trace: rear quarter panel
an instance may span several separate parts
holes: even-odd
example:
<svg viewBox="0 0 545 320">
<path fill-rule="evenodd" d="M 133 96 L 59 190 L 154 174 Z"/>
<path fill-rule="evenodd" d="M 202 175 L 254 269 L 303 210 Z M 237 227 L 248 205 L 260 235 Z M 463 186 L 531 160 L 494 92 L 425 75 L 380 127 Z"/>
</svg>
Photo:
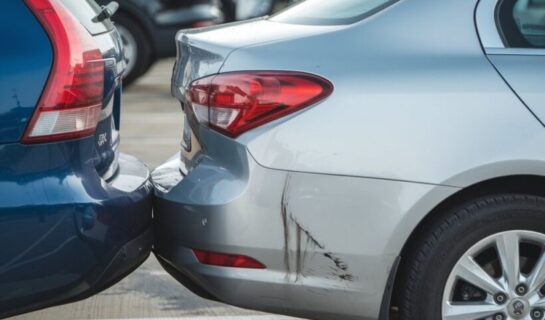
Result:
<svg viewBox="0 0 545 320">
<path fill-rule="evenodd" d="M 335 208 L 335 219 L 346 221 L 359 221 L 363 215 L 368 222 L 381 211 L 374 212 L 368 208 L 380 208 L 379 199 L 389 199 L 394 210 L 388 215 L 389 225 L 379 227 L 384 244 L 380 248 L 385 254 L 399 254 L 409 235 L 430 210 L 457 190 L 485 180 L 509 175 L 526 174 L 545 175 L 545 132 L 542 125 L 525 107 L 499 75 L 483 53 L 474 25 L 474 12 L 477 1 L 414 0 L 399 2 L 388 9 L 349 28 L 304 38 L 257 44 L 233 51 L 220 72 L 247 70 L 289 70 L 309 72 L 325 77 L 335 85 L 335 91 L 328 99 L 309 109 L 244 134 L 236 140 L 247 146 L 251 156 L 262 166 L 273 169 L 330 176 L 329 183 L 341 194 L 353 194 L 353 187 L 337 177 L 358 177 L 362 185 L 369 183 L 368 178 L 380 181 L 410 182 L 432 187 L 419 194 L 384 190 L 387 195 L 379 198 L 365 197 L 374 193 L 362 189 L 360 205 L 341 211 L 345 203 L 332 194 L 319 200 L 316 205 L 322 207 L 330 201 Z M 346 234 L 344 225 L 324 224 L 316 228 L 318 234 Z M 362 233 L 352 239 L 363 246 L 374 238 Z M 311 212 L 301 205 L 295 214 L 300 218 Z M 399 206 L 394 202 L 404 197 L 408 206 Z"/>
<path fill-rule="evenodd" d="M 325 101 L 300 113 L 243 135 L 237 140 L 247 145 L 252 156 L 264 167 L 294 171 L 398 180 L 463 187 L 487 178 L 512 174 L 545 174 L 545 152 L 541 146 L 545 143 L 543 127 L 528 111 L 495 70 L 482 51 L 473 20 L 476 1 L 457 2 L 445 1 L 414 0 L 403 1 L 380 13 L 347 29 L 298 39 L 259 44 L 234 51 L 222 67 L 221 72 L 245 70 L 292 70 L 314 73 L 329 79 L 335 86 L 334 93 Z"/>
<path fill-rule="evenodd" d="M 545 120 L 545 83 L 543 79 L 545 76 L 545 49 L 536 49 L 535 51 L 527 50 L 536 54 L 534 55 L 530 54 L 508 55 L 501 55 L 489 54 L 490 60 L 498 69 L 505 79 L 517 93 L 520 97 L 542 122 Z"/>
</svg>

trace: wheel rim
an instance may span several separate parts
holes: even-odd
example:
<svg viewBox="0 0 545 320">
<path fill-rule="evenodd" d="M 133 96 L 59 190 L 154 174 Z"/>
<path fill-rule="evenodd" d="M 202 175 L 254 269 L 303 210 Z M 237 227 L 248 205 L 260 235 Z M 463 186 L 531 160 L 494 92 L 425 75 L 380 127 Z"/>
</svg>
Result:
<svg viewBox="0 0 545 320">
<path fill-rule="evenodd" d="M 126 66 L 125 73 L 125 77 L 130 74 L 134 67 L 136 62 L 137 56 L 137 43 L 135 37 L 130 33 L 128 29 L 123 26 L 118 24 L 116 27 L 120 35 L 123 44 L 124 54 L 124 59 Z"/>
<path fill-rule="evenodd" d="M 516 230 L 498 233 L 480 241 L 472 247 L 459 259 L 448 278 L 443 294 L 442 311 L 442 320 L 525 320 L 544 319 L 545 301 L 545 235 L 537 232 Z"/>
</svg>

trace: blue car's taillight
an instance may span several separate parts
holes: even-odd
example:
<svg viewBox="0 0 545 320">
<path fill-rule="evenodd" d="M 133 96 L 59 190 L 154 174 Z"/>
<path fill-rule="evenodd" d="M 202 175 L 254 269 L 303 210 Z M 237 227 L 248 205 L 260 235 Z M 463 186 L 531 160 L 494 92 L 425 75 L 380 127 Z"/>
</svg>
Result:
<svg viewBox="0 0 545 320">
<path fill-rule="evenodd" d="M 101 52 L 91 36 L 87 31 L 59 0 L 26 0 L 27 4 L 37 17 L 49 36 L 54 50 L 54 61 L 50 75 L 35 112 L 22 139 L 22 143 L 38 143 L 77 138 L 93 134 L 97 125 L 102 104 L 104 84 L 104 62 Z"/>
</svg>

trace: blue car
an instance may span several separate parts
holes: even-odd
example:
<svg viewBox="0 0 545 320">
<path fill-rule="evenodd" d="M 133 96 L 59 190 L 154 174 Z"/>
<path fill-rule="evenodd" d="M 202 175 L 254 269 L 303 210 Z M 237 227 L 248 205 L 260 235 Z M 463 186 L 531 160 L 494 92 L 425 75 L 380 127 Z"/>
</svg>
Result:
<svg viewBox="0 0 545 320">
<path fill-rule="evenodd" d="M 4 0 L 0 14 L 0 168 L 0 318 L 85 298 L 111 286 L 140 265 L 149 255 L 152 242 L 152 202 L 148 168 L 136 158 L 119 153 L 121 79 L 124 69 L 120 37 L 109 19 L 112 10 L 103 9 L 92 0 Z"/>
</svg>

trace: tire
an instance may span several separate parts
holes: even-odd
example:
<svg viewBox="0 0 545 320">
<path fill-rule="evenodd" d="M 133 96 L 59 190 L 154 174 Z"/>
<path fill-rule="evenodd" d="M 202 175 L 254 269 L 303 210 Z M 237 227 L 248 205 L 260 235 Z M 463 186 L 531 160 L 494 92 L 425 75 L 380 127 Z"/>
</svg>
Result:
<svg viewBox="0 0 545 320">
<path fill-rule="evenodd" d="M 232 0 L 220 0 L 221 2 L 223 14 L 224 14 L 225 22 L 234 22 L 236 19 L 236 5 L 234 1 Z"/>
<path fill-rule="evenodd" d="M 430 222 L 424 232 L 420 232 L 409 254 L 403 260 L 400 270 L 400 283 L 398 291 L 399 319 L 404 320 L 473 319 L 503 319 L 498 314 L 502 315 L 504 319 L 530 319 L 529 315 L 536 307 L 531 305 L 530 296 L 543 296 L 545 279 L 534 277 L 539 269 L 545 271 L 545 267 L 540 262 L 542 258 L 545 265 L 545 198 L 522 195 L 499 195 L 482 198 L 465 204 L 444 214 Z M 474 312 L 457 318 L 452 315 L 467 312 L 466 303 L 479 305 L 487 310 L 482 318 L 476 317 Z M 524 275 L 527 286 L 526 296 L 516 293 L 521 287 L 518 277 L 509 276 L 518 273 L 505 270 L 517 270 L 516 266 L 517 260 L 520 264 L 520 272 Z M 502 291 L 506 292 L 504 303 L 498 303 L 500 290 L 492 285 L 500 278 L 508 281 L 498 280 Z M 467 272 L 467 270 L 486 270 L 487 276 L 483 276 L 480 272 Z M 513 316 L 513 312 L 525 312 L 526 317 Z M 473 262 L 477 263 L 479 268 L 464 268 Z M 519 259 L 506 259 L 505 256 L 519 256 Z M 479 279 L 471 278 L 474 274 L 482 275 Z M 495 281 L 480 282 L 481 279 L 491 279 Z M 528 303 L 520 308 L 526 298 Z M 519 245 L 507 245 L 512 242 Z M 539 279 L 534 282 L 528 279 Z M 474 286 L 477 282 L 482 286 Z M 449 312 L 452 317 L 446 317 Z"/>
<path fill-rule="evenodd" d="M 127 68 L 126 68 L 123 82 L 125 86 L 129 85 L 149 70 L 154 60 L 151 42 L 143 28 L 138 23 L 135 19 L 130 16 L 123 13 L 119 13 L 114 16 L 114 22 L 121 36 L 125 49 Z"/>
</svg>

